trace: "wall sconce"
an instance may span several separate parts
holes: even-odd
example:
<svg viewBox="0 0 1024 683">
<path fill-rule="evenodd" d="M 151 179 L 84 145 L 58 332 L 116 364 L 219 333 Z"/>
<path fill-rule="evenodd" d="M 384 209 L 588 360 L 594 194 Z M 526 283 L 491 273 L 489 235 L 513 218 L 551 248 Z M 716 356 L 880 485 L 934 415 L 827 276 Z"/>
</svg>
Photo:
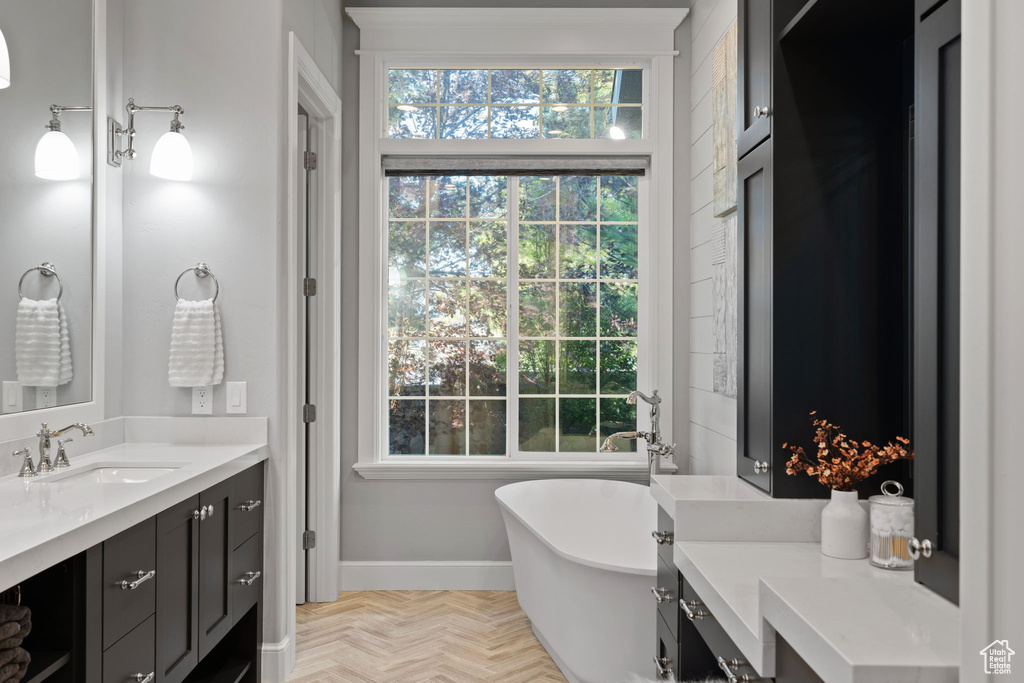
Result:
<svg viewBox="0 0 1024 683">
<path fill-rule="evenodd" d="M 52 118 L 45 127 L 47 131 L 38 142 L 35 152 L 35 175 L 40 178 L 51 180 L 76 180 L 80 174 L 77 150 L 72 140 L 62 131 L 59 116 L 63 111 L 91 111 L 92 107 L 80 107 L 51 105 L 50 109 Z"/>
<path fill-rule="evenodd" d="M 2 30 L 0 30 L 0 90 L 9 87 L 11 82 L 10 65 L 10 57 L 8 47 L 4 36 Z"/>
<path fill-rule="evenodd" d="M 151 159 L 150 174 L 165 179 L 186 181 L 191 180 L 193 172 L 193 157 L 189 143 L 181 131 L 185 127 L 178 118 L 185 110 L 178 105 L 166 107 L 144 107 L 136 105 L 131 97 L 126 108 L 129 114 L 128 129 L 122 129 L 119 123 L 112 119 L 108 120 L 110 135 L 110 146 L 107 163 L 119 167 L 122 159 L 134 160 L 138 154 L 133 145 L 135 137 L 134 118 L 136 113 L 144 111 L 160 111 L 173 113 L 169 131 L 163 134 L 154 147 Z M 128 138 L 128 147 L 123 152 L 120 148 L 120 140 L 123 136 Z"/>
</svg>

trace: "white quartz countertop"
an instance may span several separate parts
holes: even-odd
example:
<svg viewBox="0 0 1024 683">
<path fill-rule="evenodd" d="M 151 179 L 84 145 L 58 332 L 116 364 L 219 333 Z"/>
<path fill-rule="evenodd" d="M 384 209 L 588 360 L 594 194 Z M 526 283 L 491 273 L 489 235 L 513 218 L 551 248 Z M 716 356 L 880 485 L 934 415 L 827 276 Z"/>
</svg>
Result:
<svg viewBox="0 0 1024 683">
<path fill-rule="evenodd" d="M 913 582 L 912 572 L 885 570 L 871 566 L 867 560 L 839 560 L 822 555 L 818 543 L 684 542 L 675 544 L 674 562 L 717 620 L 761 677 L 774 676 L 776 631 L 829 683 L 887 681 L 948 680 L 939 676 L 951 666 L 954 681 L 958 662 L 958 608 Z"/>
<path fill-rule="evenodd" d="M 124 443 L 72 459 L 71 468 L 32 478 L 23 478 L 13 475 L 0 478 L 0 589 L 5 589 L 114 535 L 267 458 L 265 443 L 207 444 Z M 102 462 L 122 467 L 134 464 L 145 467 L 163 466 L 170 470 L 151 480 L 135 483 L 99 483 L 95 477 L 70 477 Z"/>
</svg>

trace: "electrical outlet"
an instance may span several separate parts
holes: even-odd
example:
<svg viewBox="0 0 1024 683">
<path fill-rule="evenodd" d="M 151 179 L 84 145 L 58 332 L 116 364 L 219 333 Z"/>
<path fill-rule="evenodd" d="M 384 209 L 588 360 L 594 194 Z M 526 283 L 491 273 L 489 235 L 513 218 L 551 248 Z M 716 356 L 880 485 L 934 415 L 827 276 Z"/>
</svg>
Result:
<svg viewBox="0 0 1024 683">
<path fill-rule="evenodd" d="M 56 405 L 56 401 L 57 387 L 36 387 L 36 408 L 39 409 L 49 408 Z"/>
<path fill-rule="evenodd" d="M 227 401 L 226 412 L 229 414 L 246 414 L 247 410 L 247 382 L 226 382 Z"/>
<path fill-rule="evenodd" d="M 212 415 L 213 411 L 212 401 L 213 399 L 213 390 L 212 386 L 200 386 L 193 387 L 192 402 L 192 414 L 197 415 Z"/>
<path fill-rule="evenodd" d="M 24 408 L 24 392 L 22 387 L 18 381 L 4 381 L 2 387 L 2 412 L 3 414 L 23 412 Z"/>
</svg>

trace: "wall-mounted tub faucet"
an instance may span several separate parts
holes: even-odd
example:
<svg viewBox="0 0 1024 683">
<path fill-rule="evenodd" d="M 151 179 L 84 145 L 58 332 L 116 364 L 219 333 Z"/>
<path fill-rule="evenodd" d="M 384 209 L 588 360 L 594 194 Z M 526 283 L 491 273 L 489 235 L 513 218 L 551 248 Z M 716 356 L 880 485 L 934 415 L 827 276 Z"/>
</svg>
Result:
<svg viewBox="0 0 1024 683">
<path fill-rule="evenodd" d="M 615 433 L 606 438 L 600 450 L 602 452 L 614 452 L 620 450 L 613 441 L 617 439 L 644 439 L 647 443 L 649 469 L 652 476 L 661 473 L 661 457 L 670 455 L 674 459 L 674 452 L 675 444 L 669 445 L 661 442 L 660 423 L 660 406 L 662 399 L 658 394 L 658 390 L 653 390 L 651 397 L 639 391 L 632 391 L 627 398 L 627 404 L 636 405 L 638 397 L 652 406 L 650 416 L 651 428 L 649 432 L 635 431 Z"/>
</svg>

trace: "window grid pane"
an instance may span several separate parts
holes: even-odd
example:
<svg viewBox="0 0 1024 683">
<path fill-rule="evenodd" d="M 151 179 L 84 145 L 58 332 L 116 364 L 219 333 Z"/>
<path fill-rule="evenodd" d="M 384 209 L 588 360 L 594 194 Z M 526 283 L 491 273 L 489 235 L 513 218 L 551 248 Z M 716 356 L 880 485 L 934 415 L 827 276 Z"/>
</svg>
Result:
<svg viewBox="0 0 1024 683">
<path fill-rule="evenodd" d="M 508 434 L 523 452 L 596 452 L 604 435 L 635 428 L 637 411 L 624 400 L 636 386 L 637 193 L 635 177 L 605 176 L 599 178 L 563 176 L 510 178 L 484 177 L 392 178 L 387 251 L 389 287 L 394 293 L 389 309 L 388 333 L 390 452 L 395 455 L 508 455 Z M 555 242 L 550 264 L 519 272 L 533 256 L 518 247 L 532 236 Z M 537 327 L 538 309 L 524 312 L 531 300 L 518 294 L 541 287 L 552 324 Z M 590 293 L 569 310 L 570 295 L 582 287 Z M 510 320 L 506 314 L 510 300 L 517 310 Z M 520 231 L 519 217 L 531 218 Z M 502 443 L 502 452 L 487 452 Z M 635 441 L 624 445 L 635 451 Z"/>
<path fill-rule="evenodd" d="M 643 71 L 637 68 L 601 69 L 564 69 L 389 69 L 389 96 L 387 112 L 387 138 L 477 139 L 486 138 L 561 138 L 566 139 L 641 138 Z"/>
</svg>

